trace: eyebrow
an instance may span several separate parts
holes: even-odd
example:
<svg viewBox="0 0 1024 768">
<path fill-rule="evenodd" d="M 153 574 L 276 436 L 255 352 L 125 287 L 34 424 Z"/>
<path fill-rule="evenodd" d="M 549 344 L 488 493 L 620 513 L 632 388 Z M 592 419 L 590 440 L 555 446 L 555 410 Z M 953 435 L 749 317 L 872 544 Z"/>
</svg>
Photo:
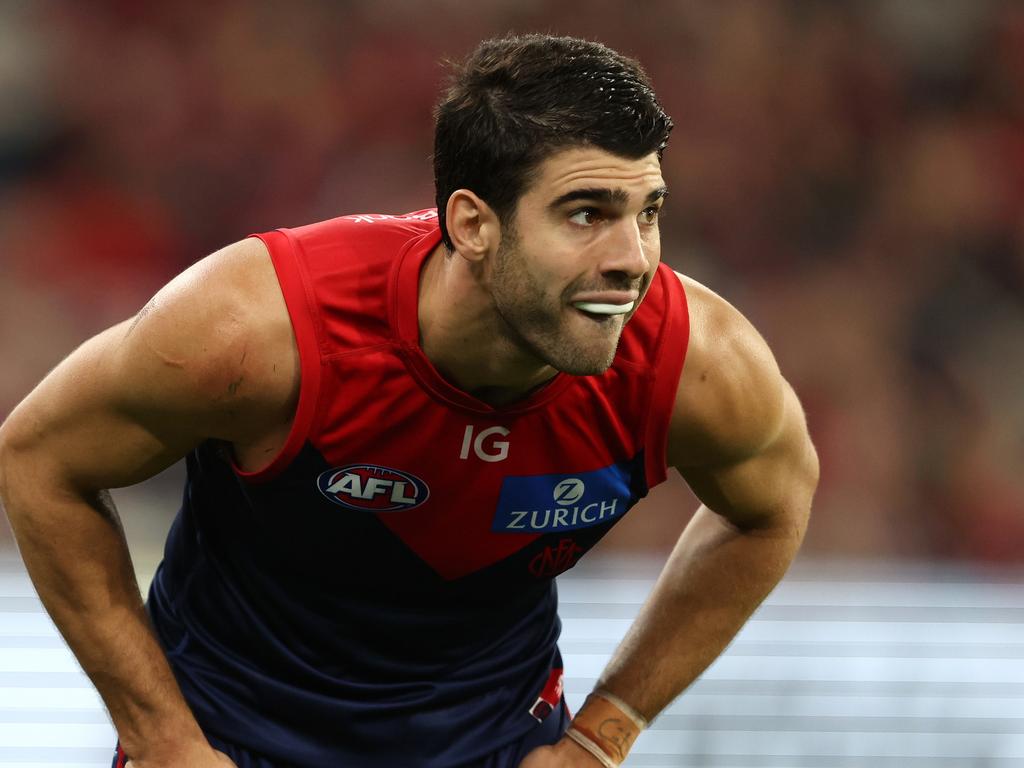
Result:
<svg viewBox="0 0 1024 768">
<path fill-rule="evenodd" d="M 629 195 L 625 190 L 604 188 L 583 188 L 568 192 L 560 196 L 549 204 L 549 209 L 556 209 L 570 202 L 583 201 L 591 201 L 607 205 L 625 205 L 629 200 Z M 668 196 L 668 190 L 666 186 L 658 187 L 646 196 L 645 204 L 649 204 Z"/>
</svg>

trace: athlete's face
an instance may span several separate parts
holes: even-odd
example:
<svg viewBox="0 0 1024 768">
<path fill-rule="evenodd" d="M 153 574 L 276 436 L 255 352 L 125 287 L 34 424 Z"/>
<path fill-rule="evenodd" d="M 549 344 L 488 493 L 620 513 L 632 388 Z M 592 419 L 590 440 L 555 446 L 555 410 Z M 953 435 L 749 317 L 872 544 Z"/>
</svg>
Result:
<svg viewBox="0 0 1024 768">
<path fill-rule="evenodd" d="M 490 279 L 493 301 L 512 339 L 551 367 L 577 376 L 602 373 L 611 365 L 625 322 L 632 316 L 645 294 L 660 259 L 658 215 L 666 193 L 658 157 L 653 153 L 640 159 L 626 159 L 595 148 L 575 148 L 557 153 L 542 163 L 527 191 L 520 198 L 512 225 L 503 226 L 502 241 L 494 259 Z"/>
</svg>

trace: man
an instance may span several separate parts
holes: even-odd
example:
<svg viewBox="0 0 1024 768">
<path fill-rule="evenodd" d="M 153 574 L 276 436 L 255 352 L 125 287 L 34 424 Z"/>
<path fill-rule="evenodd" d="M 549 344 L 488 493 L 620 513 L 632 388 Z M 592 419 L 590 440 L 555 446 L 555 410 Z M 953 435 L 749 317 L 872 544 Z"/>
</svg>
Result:
<svg viewBox="0 0 1024 768">
<path fill-rule="evenodd" d="M 658 214 L 667 192 L 659 163 L 671 126 L 637 64 L 594 42 L 529 35 L 484 42 L 458 70 L 437 111 L 435 166 L 438 209 L 401 216 L 357 215 L 243 240 L 197 263 L 165 287 L 136 317 L 86 342 L 40 384 L 0 431 L 0 488 L 27 567 L 49 611 L 103 697 L 119 734 L 118 764 L 142 768 L 177 766 L 613 766 L 621 763 L 638 733 L 715 658 L 785 571 L 803 536 L 818 469 L 800 407 L 762 339 L 735 309 L 706 288 L 660 265 Z M 686 527 L 649 600 L 584 707 L 571 722 L 562 699 L 554 575 L 572 566 L 651 486 L 663 480 L 670 465 L 681 473 L 705 503 Z M 138 482 L 188 454 L 188 486 L 145 608 L 141 602 L 117 516 L 105 489 Z"/>
</svg>

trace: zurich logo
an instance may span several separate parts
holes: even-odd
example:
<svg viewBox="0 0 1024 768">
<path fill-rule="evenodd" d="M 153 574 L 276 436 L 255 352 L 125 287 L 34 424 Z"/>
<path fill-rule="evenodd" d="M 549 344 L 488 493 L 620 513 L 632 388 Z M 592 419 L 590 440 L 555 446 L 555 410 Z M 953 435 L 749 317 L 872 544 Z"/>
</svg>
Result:
<svg viewBox="0 0 1024 768">
<path fill-rule="evenodd" d="M 553 495 L 554 502 L 558 504 L 571 504 L 577 502 L 583 497 L 585 490 L 585 484 L 579 478 L 568 478 L 558 483 L 555 487 Z"/>
<path fill-rule="evenodd" d="M 560 474 L 505 476 L 492 522 L 492 531 L 516 534 L 558 533 L 612 523 L 624 514 L 647 490 L 642 484 L 643 459 L 642 454 L 634 458 L 589 471 Z M 541 571 L 550 570 L 546 565 Z"/>
<path fill-rule="evenodd" d="M 429 496 L 429 489 L 425 482 L 413 475 L 399 470 L 372 464 L 352 464 L 338 468 L 333 468 L 321 473 L 317 479 L 317 487 L 327 499 L 348 509 L 376 512 L 387 512 L 411 509 L 424 503 Z"/>
</svg>

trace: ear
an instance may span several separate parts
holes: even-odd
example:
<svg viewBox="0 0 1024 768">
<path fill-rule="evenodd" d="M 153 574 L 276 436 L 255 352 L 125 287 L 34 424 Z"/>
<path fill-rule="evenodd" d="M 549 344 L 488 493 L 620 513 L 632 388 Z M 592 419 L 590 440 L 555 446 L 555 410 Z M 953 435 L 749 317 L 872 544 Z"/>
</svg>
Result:
<svg viewBox="0 0 1024 768">
<path fill-rule="evenodd" d="M 496 214 L 490 206 L 469 189 L 458 189 L 450 195 L 446 209 L 446 225 L 455 251 L 468 260 L 479 261 L 496 250 L 500 242 L 500 223 Z"/>
</svg>

